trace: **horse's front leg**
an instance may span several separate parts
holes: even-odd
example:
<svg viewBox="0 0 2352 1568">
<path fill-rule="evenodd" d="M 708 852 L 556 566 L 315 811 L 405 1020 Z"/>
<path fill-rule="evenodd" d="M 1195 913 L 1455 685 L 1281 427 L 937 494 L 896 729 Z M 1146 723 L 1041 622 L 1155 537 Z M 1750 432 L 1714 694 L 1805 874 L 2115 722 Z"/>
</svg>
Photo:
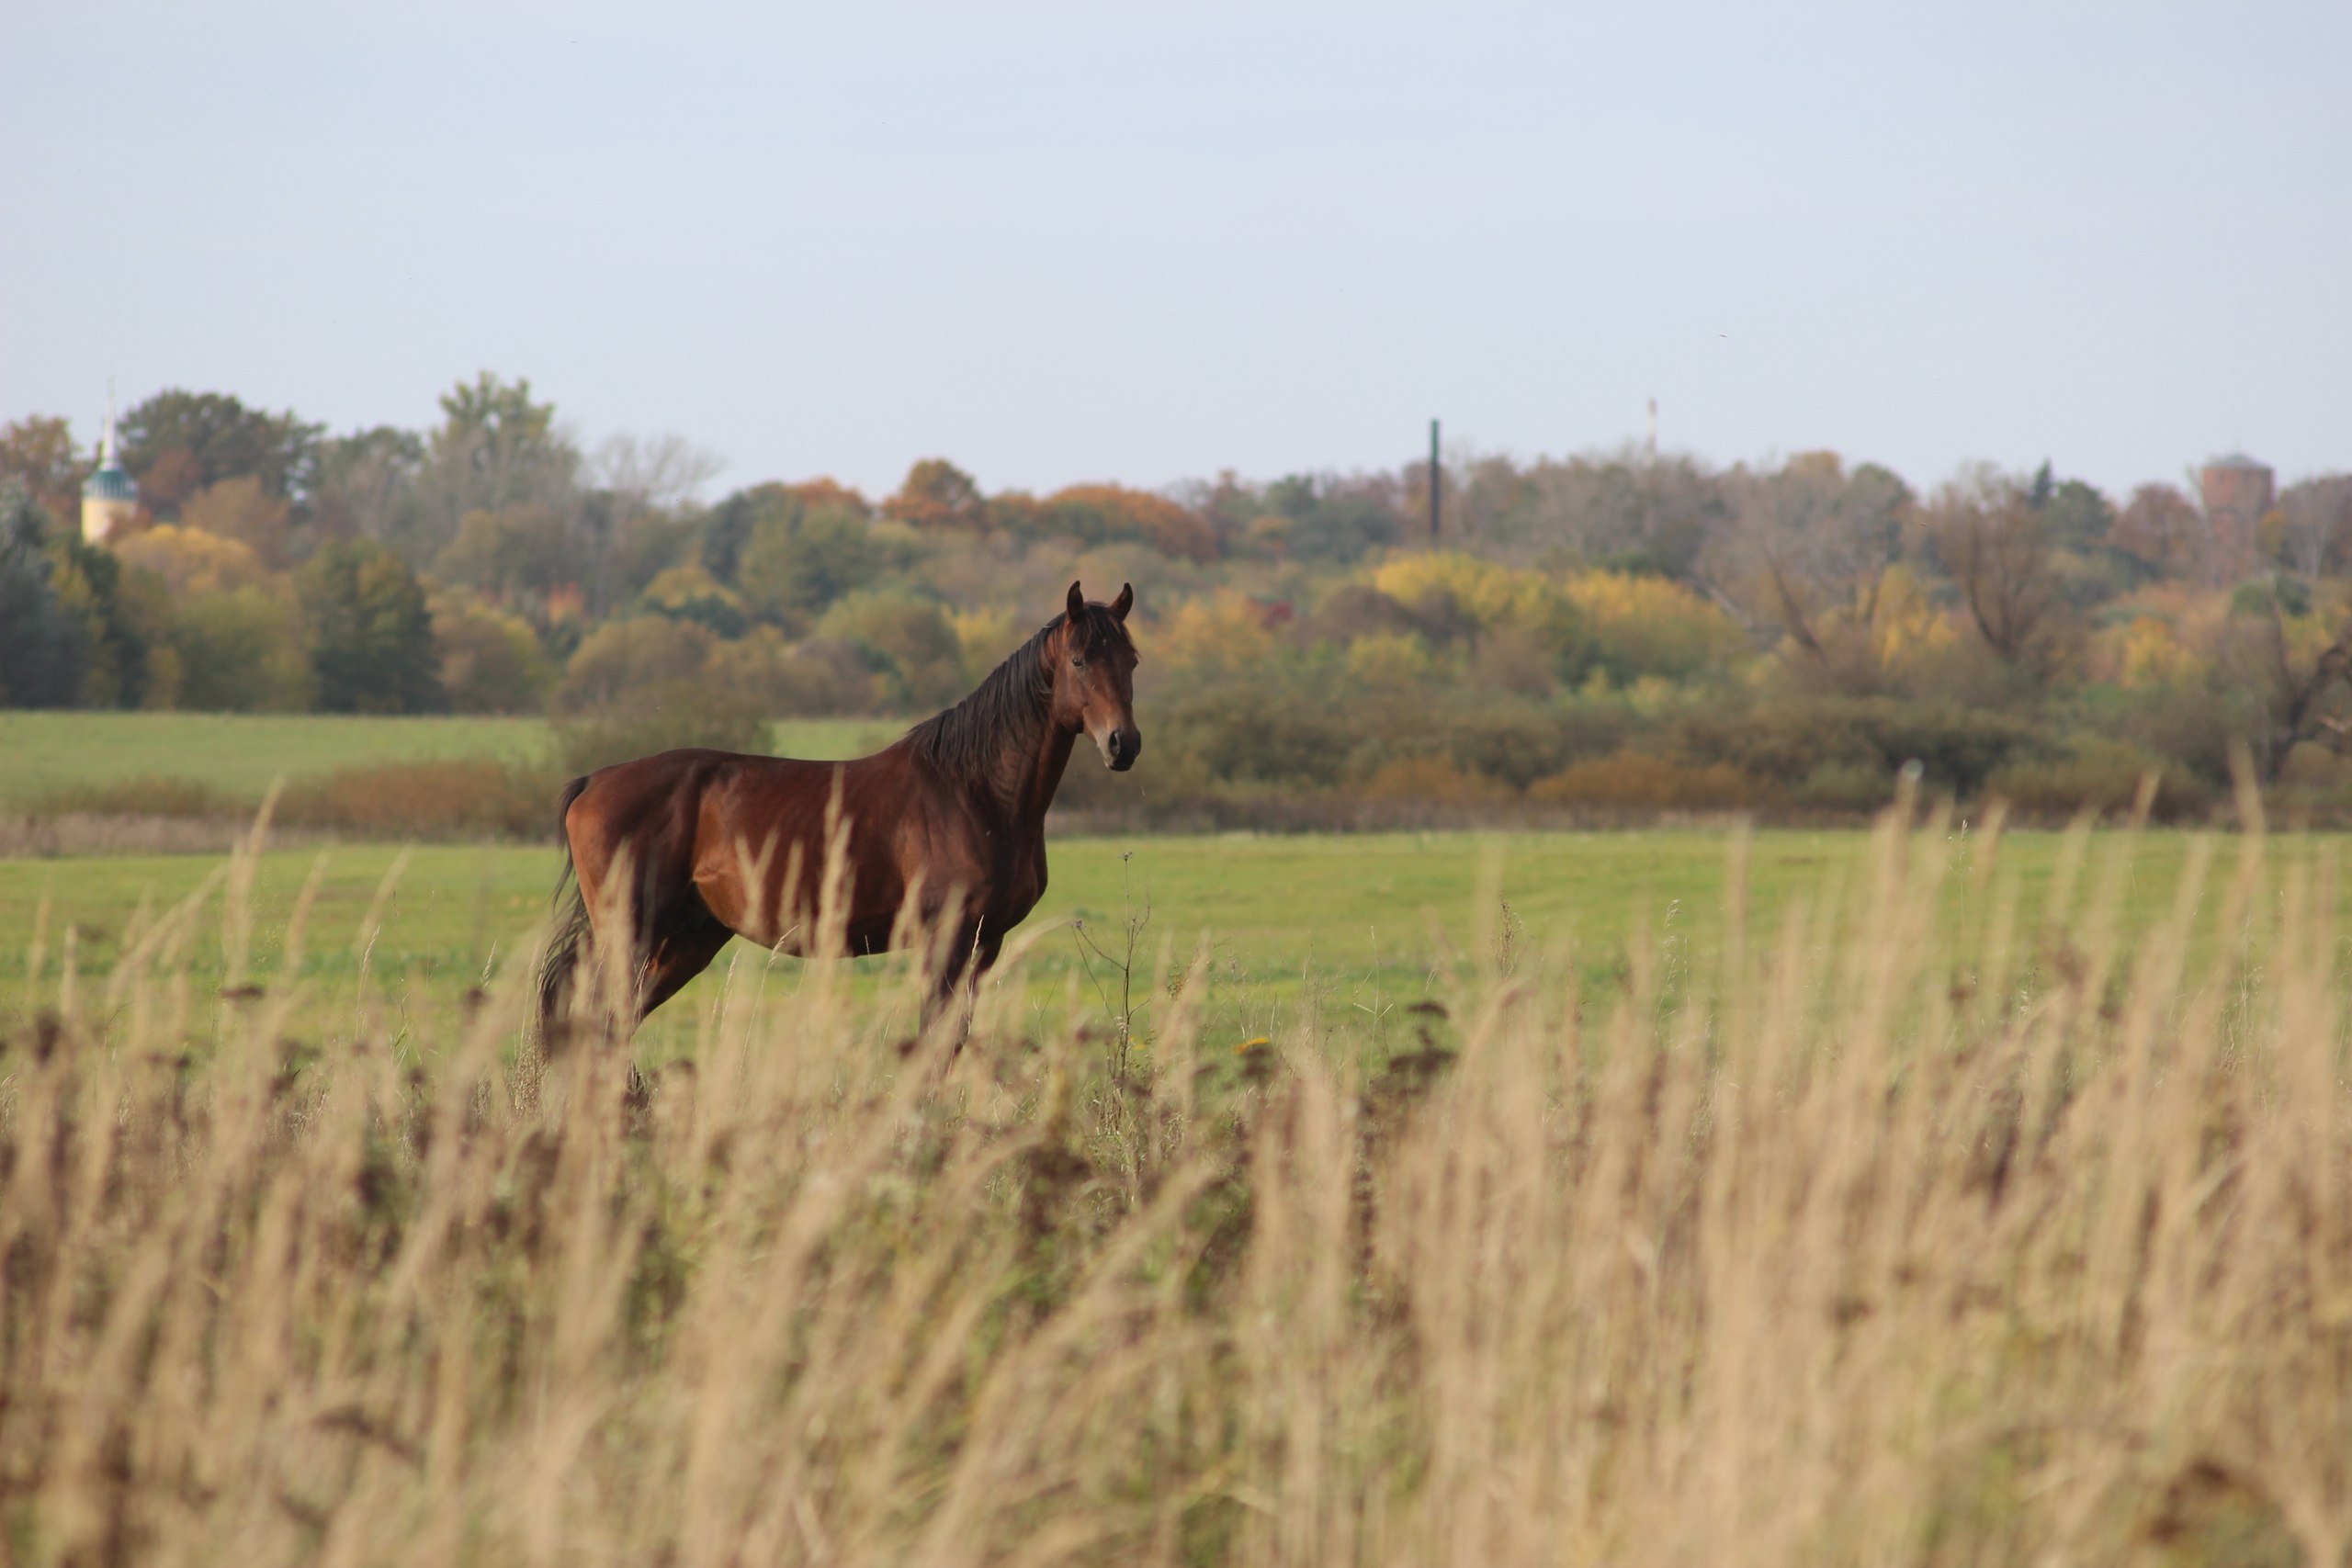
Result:
<svg viewBox="0 0 2352 1568">
<path fill-rule="evenodd" d="M 953 1053 L 959 1053 L 970 1036 L 978 981 L 994 964 L 1001 946 L 1001 938 L 977 924 L 958 927 L 926 999 L 922 1024 L 926 1032 L 952 1008 L 955 1015 Z"/>
</svg>

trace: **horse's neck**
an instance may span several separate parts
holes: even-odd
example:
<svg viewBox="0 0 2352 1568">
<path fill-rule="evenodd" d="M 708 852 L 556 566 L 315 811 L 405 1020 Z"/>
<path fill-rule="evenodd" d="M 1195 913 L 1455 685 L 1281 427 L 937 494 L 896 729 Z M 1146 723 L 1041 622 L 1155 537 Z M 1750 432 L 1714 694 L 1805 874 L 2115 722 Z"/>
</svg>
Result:
<svg viewBox="0 0 2352 1568">
<path fill-rule="evenodd" d="M 1041 720 L 1034 734 L 1009 736 L 988 773 L 989 794 L 1017 827 L 1039 832 L 1070 758 L 1075 736 L 1047 720 Z"/>
</svg>

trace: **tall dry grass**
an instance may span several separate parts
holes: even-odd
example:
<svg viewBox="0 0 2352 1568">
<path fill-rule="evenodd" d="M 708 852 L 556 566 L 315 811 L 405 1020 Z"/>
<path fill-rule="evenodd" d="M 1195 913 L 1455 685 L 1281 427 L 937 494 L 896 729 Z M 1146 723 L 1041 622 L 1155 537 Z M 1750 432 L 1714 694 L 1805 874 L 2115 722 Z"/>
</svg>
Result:
<svg viewBox="0 0 2352 1568">
<path fill-rule="evenodd" d="M 514 1053 L 528 975 L 499 980 L 465 1029 L 418 1043 L 376 990 L 309 998 L 273 976 L 233 976 L 227 998 L 190 993 L 168 912 L 102 984 L 47 953 L 54 1015 L 0 1057 L 0 1537 L 15 1562 L 1456 1562 L 1733 1563 L 2342 1562 L 2352 1529 L 2352 1155 L 2332 874 L 2270 875 L 2259 834 L 2206 842 L 2157 936 L 2121 944 L 2131 839 L 2078 839 L 2039 923 L 1982 834 L 1961 842 L 1888 821 L 1867 878 L 1703 955 L 1644 950 L 1623 990 L 1590 996 L 1500 933 L 1466 960 L 1431 1042 L 1373 1066 L 1336 1028 L 1245 1050 L 1200 1035 L 1184 977 L 1157 1038 L 1131 1055 L 1079 1002 L 1040 1022 L 1010 983 L 980 997 L 970 1046 L 908 1039 L 919 980 L 859 1004 L 831 964 L 788 977 L 740 964 L 646 1107 L 630 1108 L 616 1052 Z M 2222 943 L 2191 942 L 2198 901 L 2220 903 Z M 252 875 L 244 855 L 224 872 L 232 923 Z"/>
</svg>

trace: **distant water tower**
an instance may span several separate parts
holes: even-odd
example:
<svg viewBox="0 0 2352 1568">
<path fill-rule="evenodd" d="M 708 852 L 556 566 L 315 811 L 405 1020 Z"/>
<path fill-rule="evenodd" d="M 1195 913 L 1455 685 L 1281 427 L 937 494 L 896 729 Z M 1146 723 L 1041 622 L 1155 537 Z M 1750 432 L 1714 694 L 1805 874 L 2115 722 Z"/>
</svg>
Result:
<svg viewBox="0 0 2352 1568">
<path fill-rule="evenodd" d="M 2211 542 L 2211 570 L 2216 582 L 2233 582 L 2252 573 L 2258 558 L 2257 526 L 2271 509 L 2275 499 L 2274 470 L 2243 453 L 2230 453 L 2209 461 L 2200 471 L 2200 492 Z"/>
<path fill-rule="evenodd" d="M 114 398 L 110 389 L 108 413 L 100 450 L 100 467 L 83 486 L 82 529 L 85 541 L 102 546 L 130 527 L 138 510 L 137 487 L 118 460 Z"/>
</svg>

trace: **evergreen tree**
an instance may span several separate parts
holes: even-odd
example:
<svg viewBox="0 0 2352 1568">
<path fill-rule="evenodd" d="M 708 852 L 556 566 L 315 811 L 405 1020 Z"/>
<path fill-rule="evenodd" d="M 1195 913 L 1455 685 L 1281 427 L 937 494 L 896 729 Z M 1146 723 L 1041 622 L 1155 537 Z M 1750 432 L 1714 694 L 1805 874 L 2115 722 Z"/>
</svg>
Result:
<svg viewBox="0 0 2352 1568">
<path fill-rule="evenodd" d="M 312 663 L 317 681 L 317 705 L 322 711 L 385 714 L 435 712 L 447 705 L 439 676 L 426 598 L 417 576 L 398 555 L 371 540 L 337 544 L 322 550 L 300 574 L 300 594 L 312 630 Z"/>
<path fill-rule="evenodd" d="M 49 519 L 22 481 L 12 479 L 0 483 L 0 707 L 55 707 L 71 705 L 77 698 L 89 656 L 86 626 L 62 605 L 53 581 L 54 564 L 48 549 Z"/>
</svg>

